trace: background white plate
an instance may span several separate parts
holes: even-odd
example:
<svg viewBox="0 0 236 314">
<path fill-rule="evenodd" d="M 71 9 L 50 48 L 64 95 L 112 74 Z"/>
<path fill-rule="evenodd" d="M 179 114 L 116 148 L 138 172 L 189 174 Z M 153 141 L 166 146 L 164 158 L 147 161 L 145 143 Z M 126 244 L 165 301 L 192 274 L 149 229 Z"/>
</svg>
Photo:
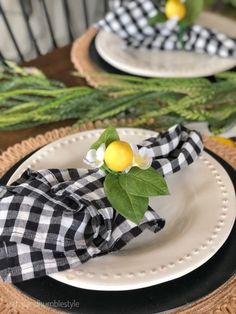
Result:
<svg viewBox="0 0 236 314">
<path fill-rule="evenodd" d="M 145 287 L 171 280 L 186 274 L 200 266 L 213 256 L 226 240 L 232 228 L 235 218 L 236 209 L 235 202 L 235 192 L 231 181 L 223 167 L 209 155 L 205 151 L 198 160 L 186 169 L 166 178 L 171 193 L 170 196 L 151 198 L 151 206 L 167 221 L 164 229 L 156 234 L 146 231 L 123 249 L 117 252 L 91 260 L 75 269 L 51 275 L 52 278 L 73 286 L 96 290 L 127 290 Z M 9 184 L 19 177 L 29 166 L 34 169 L 76 167 L 85 167 L 82 160 L 90 146 L 102 132 L 101 130 L 93 130 L 65 137 L 44 147 L 34 154 L 21 165 L 9 180 Z M 130 142 L 137 143 L 157 133 L 140 129 L 118 129 L 121 138 Z"/>
<path fill-rule="evenodd" d="M 95 40 L 95 45 L 98 52 L 103 59 L 114 67 L 127 73 L 149 77 L 195 77 L 208 76 L 223 71 L 227 70 L 236 66 L 236 58 L 227 58 L 213 57 L 206 54 L 199 54 L 191 52 L 179 51 L 161 51 L 157 49 L 152 50 L 142 49 L 124 48 L 124 43 L 116 34 L 104 31 L 100 31 Z M 210 12 L 203 12 L 196 23 L 224 33 L 232 37 L 236 37 L 236 21 Z"/>
</svg>

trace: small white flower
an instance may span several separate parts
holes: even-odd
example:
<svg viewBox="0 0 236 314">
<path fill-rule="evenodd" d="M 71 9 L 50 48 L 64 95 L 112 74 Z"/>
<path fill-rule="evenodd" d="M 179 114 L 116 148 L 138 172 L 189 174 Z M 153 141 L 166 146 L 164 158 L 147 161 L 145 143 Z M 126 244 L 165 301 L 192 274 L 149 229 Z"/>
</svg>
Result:
<svg viewBox="0 0 236 314">
<path fill-rule="evenodd" d="M 179 18 L 178 17 L 174 17 L 166 21 L 166 25 L 168 29 L 172 31 L 177 25 L 179 21 Z"/>
<path fill-rule="evenodd" d="M 84 163 L 85 163 L 93 168 L 100 168 L 104 163 L 104 159 L 106 147 L 104 143 L 103 144 L 102 143 L 96 151 L 96 149 L 92 149 L 88 151 L 84 160 L 83 159 Z"/>
<path fill-rule="evenodd" d="M 147 148 L 148 147 L 142 147 L 140 150 L 136 145 L 132 144 L 131 143 L 131 147 L 133 151 L 134 156 L 133 159 L 132 167 L 138 167 L 143 170 L 144 170 L 148 169 L 151 165 L 152 164 L 153 156 L 152 150 Z"/>
</svg>

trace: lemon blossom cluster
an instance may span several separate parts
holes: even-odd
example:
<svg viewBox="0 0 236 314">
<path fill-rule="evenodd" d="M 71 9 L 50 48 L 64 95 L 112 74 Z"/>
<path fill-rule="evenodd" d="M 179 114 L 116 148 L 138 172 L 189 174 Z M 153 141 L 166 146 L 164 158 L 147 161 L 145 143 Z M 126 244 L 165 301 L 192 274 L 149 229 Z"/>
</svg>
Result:
<svg viewBox="0 0 236 314">
<path fill-rule="evenodd" d="M 155 155 L 152 148 L 144 147 L 146 146 L 139 147 L 126 141 L 121 140 L 117 131 L 114 126 L 108 126 L 100 135 L 96 141 L 91 146 L 85 157 L 84 162 L 90 166 L 101 171 L 104 177 L 103 190 L 112 208 L 125 218 L 136 224 L 141 222 L 148 207 L 149 202 L 148 198 L 152 196 L 169 194 L 168 188 L 162 175 L 152 167 L 152 162 Z"/>
<path fill-rule="evenodd" d="M 99 146 L 98 149 L 91 149 L 88 151 L 84 160 L 85 163 L 93 168 L 100 168 L 105 165 L 110 169 L 114 171 L 122 171 L 126 173 L 133 167 L 137 167 L 144 170 L 150 168 L 153 159 L 152 150 L 145 147 L 138 149 L 137 145 L 132 144 L 122 141 L 114 141 L 106 148 L 104 143 Z"/>
<path fill-rule="evenodd" d="M 166 3 L 165 8 L 165 12 L 166 16 L 168 19 L 166 22 L 159 24 L 161 33 L 164 35 L 169 35 L 170 32 L 177 26 L 178 22 L 182 20 L 186 15 L 186 8 L 185 3 L 184 5 L 185 0 L 167 0 Z"/>
</svg>

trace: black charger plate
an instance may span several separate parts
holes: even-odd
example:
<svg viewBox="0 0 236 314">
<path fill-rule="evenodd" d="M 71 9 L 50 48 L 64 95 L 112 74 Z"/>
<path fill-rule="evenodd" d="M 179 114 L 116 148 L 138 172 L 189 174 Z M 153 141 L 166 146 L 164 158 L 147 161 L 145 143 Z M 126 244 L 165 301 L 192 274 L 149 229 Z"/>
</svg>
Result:
<svg viewBox="0 0 236 314">
<path fill-rule="evenodd" d="M 48 277 L 38 278 L 15 284 L 18 289 L 41 302 L 54 306 L 59 310 L 66 311 L 72 313 L 95 314 L 119 314 L 126 313 L 145 314 L 158 313 L 169 310 L 189 304 L 203 297 L 212 292 L 228 280 L 232 276 L 236 273 L 236 222 L 226 242 L 216 254 L 206 263 L 192 272 L 180 278 L 161 284 L 147 288 L 127 291 L 97 291 L 81 289 L 66 285 Z M 222 165 L 229 175 L 233 183 L 236 191 L 236 172 L 231 166 L 218 156 L 210 151 L 206 150 L 209 153 Z M 27 159 L 31 154 L 19 162 L 6 173 L 1 180 L 1 184 L 6 184 L 11 176 L 23 161 Z"/>
<path fill-rule="evenodd" d="M 133 76 L 133 75 L 126 72 L 124 72 L 114 67 L 105 61 L 99 54 L 95 46 L 95 38 L 94 38 L 91 43 L 89 49 L 89 55 L 92 62 L 99 66 L 102 70 L 108 73 L 125 75 L 129 75 Z"/>
</svg>

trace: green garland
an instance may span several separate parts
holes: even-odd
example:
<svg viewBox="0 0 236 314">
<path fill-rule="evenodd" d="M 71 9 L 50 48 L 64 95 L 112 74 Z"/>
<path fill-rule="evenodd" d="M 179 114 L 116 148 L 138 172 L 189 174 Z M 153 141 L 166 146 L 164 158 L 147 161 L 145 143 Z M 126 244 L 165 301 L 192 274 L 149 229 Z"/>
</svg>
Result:
<svg viewBox="0 0 236 314">
<path fill-rule="evenodd" d="M 76 125 L 90 121 L 115 117 L 130 117 L 135 118 L 127 126 L 150 126 L 150 119 L 154 128 L 164 129 L 174 124 L 197 121 L 208 121 L 213 132 L 218 133 L 236 123 L 236 73 L 231 71 L 218 74 L 211 81 L 204 78 L 182 79 L 163 79 L 159 78 L 147 79 L 132 76 L 106 75 L 109 79 L 109 85 L 99 89 L 95 89 L 88 87 L 66 87 L 61 83 L 47 79 L 40 71 L 21 68 L 12 63 L 7 62 L 0 70 L 0 130 L 16 130 L 52 122 L 70 119 L 78 119 Z"/>
</svg>

